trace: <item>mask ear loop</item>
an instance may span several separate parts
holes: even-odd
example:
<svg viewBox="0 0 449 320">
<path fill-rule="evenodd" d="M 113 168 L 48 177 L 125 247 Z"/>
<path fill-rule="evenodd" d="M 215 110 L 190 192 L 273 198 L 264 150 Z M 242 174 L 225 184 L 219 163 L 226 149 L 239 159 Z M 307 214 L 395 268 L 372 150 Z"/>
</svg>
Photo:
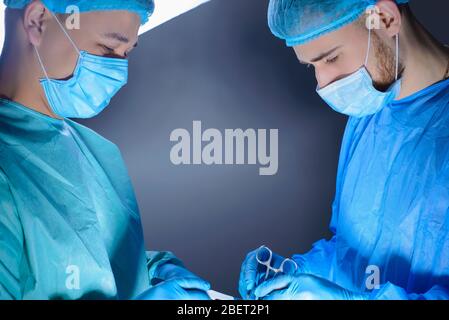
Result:
<svg viewBox="0 0 449 320">
<path fill-rule="evenodd" d="M 397 82 L 399 75 L 399 34 L 396 34 L 395 38 L 396 46 L 395 65 L 395 79 Z M 368 45 L 368 47 L 364 65 L 366 67 L 368 63 L 371 46 L 371 28 L 369 28 Z"/>
<path fill-rule="evenodd" d="M 80 55 L 80 51 L 74 42 L 68 34 L 64 27 L 56 16 L 53 12 L 51 12 L 52 16 L 53 16 L 65 35 L 68 39 L 79 55 Z M 47 80 L 49 80 L 50 79 L 42 61 L 41 57 L 36 47 L 37 46 L 33 46 L 37 55 L 38 59 L 38 60 L 43 71 Z"/>
<path fill-rule="evenodd" d="M 49 80 L 49 77 L 45 68 L 43 64 L 42 60 L 38 51 L 36 47 L 36 46 L 33 45 L 34 48 L 38 58 L 39 63 L 42 69 L 47 80 Z"/>
<path fill-rule="evenodd" d="M 60 27 L 64 33 L 65 35 L 68 39 L 79 55 L 80 55 L 80 51 L 65 29 L 65 28 L 53 12 L 51 12 L 51 13 Z"/>
<path fill-rule="evenodd" d="M 372 30 L 370 25 L 369 29 L 368 42 L 368 46 L 365 60 L 364 65 L 366 68 L 368 63 L 369 57 L 369 56 L 371 48 L 371 34 Z"/>
<path fill-rule="evenodd" d="M 396 34 L 396 65 L 395 78 L 396 82 L 398 80 L 399 72 L 399 34 Z"/>
</svg>

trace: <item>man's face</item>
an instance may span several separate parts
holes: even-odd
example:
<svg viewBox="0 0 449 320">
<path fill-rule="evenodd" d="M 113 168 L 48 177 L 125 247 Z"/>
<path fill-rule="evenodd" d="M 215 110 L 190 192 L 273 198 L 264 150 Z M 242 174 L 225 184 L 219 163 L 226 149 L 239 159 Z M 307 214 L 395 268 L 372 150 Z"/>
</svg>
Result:
<svg viewBox="0 0 449 320">
<path fill-rule="evenodd" d="M 330 84 L 355 72 L 364 65 L 368 47 L 369 34 L 367 28 L 361 23 L 357 21 L 338 30 L 323 36 L 309 43 L 294 47 L 295 52 L 301 63 L 312 65 L 315 69 L 315 73 L 319 88 L 323 88 Z M 395 81 L 395 61 L 394 42 L 390 39 L 382 39 L 373 29 L 371 40 L 371 46 L 367 68 L 374 82 L 374 86 L 379 90 L 384 91 Z"/>
<path fill-rule="evenodd" d="M 66 30 L 69 35 L 79 49 L 94 55 L 118 58 L 127 58 L 132 49 L 137 45 L 138 31 L 140 24 L 140 19 L 138 15 L 127 11 L 100 11 L 96 12 L 89 12 L 80 14 L 80 29 L 76 30 Z M 47 17 L 41 41 L 37 48 L 41 56 L 50 78 L 62 79 L 69 78 L 73 73 L 78 58 L 78 54 L 55 19 L 47 12 L 51 16 Z M 65 15 L 57 15 L 58 19 L 65 28 L 66 25 Z"/>
</svg>

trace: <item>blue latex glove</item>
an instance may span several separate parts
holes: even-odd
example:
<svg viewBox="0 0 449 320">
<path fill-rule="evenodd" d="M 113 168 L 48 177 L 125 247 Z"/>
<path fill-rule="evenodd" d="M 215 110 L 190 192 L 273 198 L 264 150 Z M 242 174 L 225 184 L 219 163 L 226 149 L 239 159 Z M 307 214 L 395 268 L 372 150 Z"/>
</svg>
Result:
<svg viewBox="0 0 449 320">
<path fill-rule="evenodd" d="M 258 263 L 256 259 L 256 255 L 259 248 L 258 248 L 247 255 L 241 267 L 239 283 L 239 293 L 243 299 L 254 299 L 254 290 L 256 287 L 263 279 L 262 279 L 265 275 L 266 271 L 266 267 Z M 276 268 L 278 268 L 282 262 L 286 259 L 278 254 L 273 253 L 272 257 L 272 261 L 271 265 Z M 274 276 L 271 272 L 269 276 Z"/>
<path fill-rule="evenodd" d="M 369 294 L 361 294 L 352 292 L 341 287 L 325 279 L 306 274 L 297 274 L 295 275 L 280 275 L 264 282 L 257 287 L 254 293 L 256 298 L 266 300 L 366 300 L 369 298 Z"/>
<path fill-rule="evenodd" d="M 194 278 L 199 280 L 203 280 L 190 271 L 185 268 L 184 266 L 178 264 L 168 263 L 167 263 L 162 265 L 157 269 L 155 276 L 158 282 L 167 281 L 172 279 L 187 278 Z"/>
<path fill-rule="evenodd" d="M 193 278 L 174 278 L 170 280 L 162 282 L 141 294 L 135 299 L 140 300 L 211 300 L 206 291 L 210 289 L 210 284 L 205 281 L 195 277 Z"/>
</svg>

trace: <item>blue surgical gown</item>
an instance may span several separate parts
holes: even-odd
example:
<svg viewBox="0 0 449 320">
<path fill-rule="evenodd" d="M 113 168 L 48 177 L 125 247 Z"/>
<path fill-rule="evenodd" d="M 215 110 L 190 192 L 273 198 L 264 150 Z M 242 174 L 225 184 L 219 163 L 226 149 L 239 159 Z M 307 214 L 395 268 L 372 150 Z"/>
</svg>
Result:
<svg viewBox="0 0 449 320">
<path fill-rule="evenodd" d="M 305 271 L 326 278 L 351 291 L 368 293 L 372 299 L 449 299 L 449 80 L 444 80 L 404 99 L 395 101 L 376 114 L 362 118 L 350 118 L 344 135 L 338 168 L 336 194 L 333 204 L 330 228 L 334 235 L 329 241 L 323 240 L 316 242 L 311 251 L 292 257 L 302 265 Z"/>
<path fill-rule="evenodd" d="M 70 120 L 54 119 L 10 101 L 1 99 L 0 104 L 0 299 L 126 299 L 133 298 L 150 287 L 151 281 L 158 267 L 166 262 L 181 263 L 169 252 L 145 252 L 141 222 L 135 196 L 121 154 L 116 146 L 91 130 Z"/>
</svg>

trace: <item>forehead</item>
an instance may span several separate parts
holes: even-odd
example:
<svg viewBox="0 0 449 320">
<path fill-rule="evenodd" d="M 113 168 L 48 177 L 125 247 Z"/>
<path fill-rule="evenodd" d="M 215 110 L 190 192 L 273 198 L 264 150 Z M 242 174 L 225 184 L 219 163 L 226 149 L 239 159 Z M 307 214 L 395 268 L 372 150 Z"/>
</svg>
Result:
<svg viewBox="0 0 449 320">
<path fill-rule="evenodd" d="M 84 31 L 85 34 L 93 33 L 97 34 L 114 33 L 120 33 L 132 41 L 136 41 L 138 32 L 140 25 L 140 17 L 136 14 L 132 12 L 124 10 L 113 10 L 111 11 L 100 11 L 84 12 L 79 15 L 80 31 Z M 67 20 L 73 18 L 73 16 L 67 16 Z"/>
<path fill-rule="evenodd" d="M 326 52 L 336 47 L 352 47 L 362 43 L 366 43 L 366 39 L 367 31 L 358 24 L 356 23 L 352 23 L 337 30 L 322 36 L 312 41 L 302 45 L 295 46 L 294 49 L 299 59 L 303 61 L 309 61 L 311 60 L 321 53 Z"/>
</svg>

